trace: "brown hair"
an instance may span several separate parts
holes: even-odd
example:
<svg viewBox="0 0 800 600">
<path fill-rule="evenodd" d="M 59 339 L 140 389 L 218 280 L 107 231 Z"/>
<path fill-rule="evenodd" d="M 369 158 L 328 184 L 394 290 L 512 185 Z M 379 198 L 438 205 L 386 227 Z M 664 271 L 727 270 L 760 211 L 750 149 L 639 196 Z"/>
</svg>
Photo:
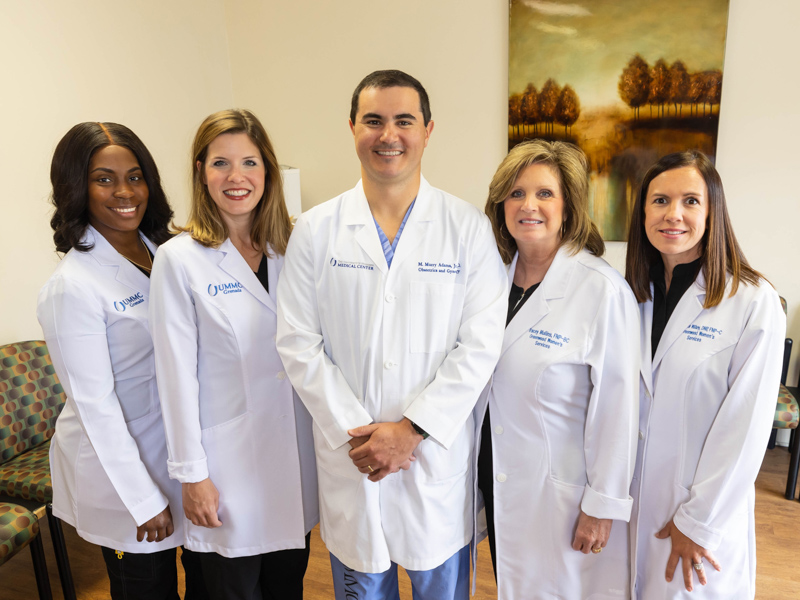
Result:
<svg viewBox="0 0 800 600">
<path fill-rule="evenodd" d="M 650 184 L 656 177 L 669 170 L 687 167 L 694 167 L 706 182 L 708 195 L 708 214 L 705 232 L 701 241 L 701 261 L 706 283 L 705 309 L 718 305 L 723 300 L 728 272 L 732 277 L 731 297 L 737 292 L 739 284 L 746 282 L 756 286 L 763 277 L 749 265 L 737 241 L 729 217 L 721 178 L 708 157 L 700 151 L 690 150 L 664 156 L 646 172 L 633 208 L 628 239 L 626 266 L 626 278 L 638 301 L 643 302 L 651 299 L 650 282 L 650 267 L 661 255 L 646 236 L 644 211 Z"/>
<path fill-rule="evenodd" d="M 259 150 L 266 169 L 264 194 L 255 208 L 250 234 L 251 242 L 259 249 L 266 252 L 268 242 L 277 254 L 284 254 L 292 228 L 290 218 L 284 201 L 282 179 L 278 162 L 268 135 L 259 120 L 249 110 L 231 109 L 217 112 L 207 117 L 199 127 L 192 146 L 192 202 L 187 226 L 177 229 L 189 232 L 194 240 L 207 247 L 217 247 L 230 236 L 227 227 L 204 182 L 205 162 L 209 145 L 220 135 L 231 133 L 245 133 Z M 199 161 L 200 169 L 196 166 Z"/>
<path fill-rule="evenodd" d="M 598 257 L 603 255 L 605 248 L 601 235 L 588 214 L 588 162 L 583 152 L 576 146 L 562 142 L 549 142 L 541 140 L 531 140 L 517 145 L 508 154 L 497 169 L 490 185 L 485 211 L 491 222 L 500 254 L 505 264 L 510 264 L 517 250 L 517 243 L 510 234 L 506 225 L 503 204 L 521 172 L 533 164 L 548 164 L 557 176 L 564 200 L 565 221 L 562 229 L 561 246 L 567 245 L 574 255 L 585 248 Z"/>
</svg>

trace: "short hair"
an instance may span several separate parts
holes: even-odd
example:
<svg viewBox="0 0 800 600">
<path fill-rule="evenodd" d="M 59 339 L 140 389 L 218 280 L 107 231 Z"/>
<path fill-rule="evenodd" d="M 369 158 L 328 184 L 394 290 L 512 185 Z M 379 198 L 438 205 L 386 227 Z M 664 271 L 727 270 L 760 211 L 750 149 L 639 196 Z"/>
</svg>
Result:
<svg viewBox="0 0 800 600">
<path fill-rule="evenodd" d="M 431 119 L 431 112 L 429 98 L 425 89 L 419 81 L 413 77 L 399 70 L 379 70 L 367 75 L 356 87 L 351 100 L 350 120 L 354 125 L 359 107 L 359 98 L 360 94 L 364 89 L 371 88 L 383 89 L 393 87 L 407 87 L 416 90 L 419 96 L 420 102 L 420 109 L 423 116 L 424 125 L 427 126 Z"/>
<path fill-rule="evenodd" d="M 57 251 L 63 253 L 73 249 L 83 252 L 90 251 L 93 245 L 80 243 L 89 224 L 89 199 L 88 194 L 90 161 L 96 152 L 108 146 L 115 145 L 126 148 L 133 153 L 142 171 L 148 190 L 148 205 L 139 227 L 140 231 L 157 245 L 170 239 L 169 224 L 173 213 L 162 187 L 159 172 L 152 156 L 142 141 L 128 127 L 115 123 L 84 122 L 73 126 L 58 143 L 51 162 L 50 176 L 52 187 L 51 201 L 55 208 L 50 224 L 54 232 L 53 237 Z"/>
<path fill-rule="evenodd" d="M 267 132 L 256 116 L 248 110 L 230 109 L 213 113 L 202 122 L 195 136 L 192 148 L 192 200 L 189 219 L 186 226 L 178 229 L 189 232 L 194 240 L 206 247 L 217 247 L 229 237 L 229 232 L 217 206 L 204 183 L 205 165 L 209 145 L 221 134 L 245 133 L 259 150 L 265 167 L 265 181 L 264 192 L 255 208 L 250 234 L 251 240 L 258 249 L 267 252 L 267 242 L 279 255 L 285 253 L 292 226 L 284 198 L 280 167 Z M 197 168 L 198 160 L 201 166 Z"/>
<path fill-rule="evenodd" d="M 727 209 L 723 186 L 720 176 L 709 158 L 697 149 L 665 155 L 646 172 L 633 208 L 629 231 L 626 264 L 626 278 L 639 302 L 644 302 L 652 298 L 650 287 L 650 266 L 660 258 L 660 253 L 648 239 L 645 229 L 645 208 L 649 186 L 654 179 L 666 171 L 686 167 L 694 167 L 705 181 L 708 194 L 708 213 L 705 233 L 701 240 L 701 260 L 706 282 L 705 308 L 716 306 L 723 300 L 728 272 L 732 277 L 731 296 L 735 295 L 740 283 L 745 282 L 758 286 L 763 276 L 749 265 L 736 239 Z"/>
<path fill-rule="evenodd" d="M 544 164 L 549 166 L 558 178 L 560 189 L 564 199 L 564 212 L 565 218 L 560 245 L 569 247 L 572 253 L 576 254 L 585 248 L 597 256 L 602 256 L 605 248 L 602 238 L 588 211 L 588 162 L 584 153 L 577 146 L 562 142 L 550 142 L 537 139 L 520 143 L 513 148 L 500 164 L 490 184 L 485 211 L 491 223 L 500 254 L 506 264 L 511 263 L 517 250 L 517 244 L 507 228 L 503 204 L 522 171 L 535 164 Z"/>
</svg>

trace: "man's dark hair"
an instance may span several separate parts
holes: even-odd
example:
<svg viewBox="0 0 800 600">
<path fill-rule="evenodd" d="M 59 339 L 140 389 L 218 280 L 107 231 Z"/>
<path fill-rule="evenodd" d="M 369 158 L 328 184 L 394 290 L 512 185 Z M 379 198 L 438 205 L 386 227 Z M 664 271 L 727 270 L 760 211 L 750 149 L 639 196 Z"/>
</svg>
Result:
<svg viewBox="0 0 800 600">
<path fill-rule="evenodd" d="M 358 84 L 353 94 L 351 102 L 350 121 L 355 124 L 356 117 L 358 110 L 360 93 L 367 88 L 377 88 L 381 89 L 393 87 L 407 87 L 416 90 L 420 99 L 420 108 L 422 113 L 425 127 L 427 126 L 431 118 L 431 113 L 429 99 L 426 91 L 420 82 L 413 77 L 399 70 L 379 70 L 368 75 Z"/>
</svg>

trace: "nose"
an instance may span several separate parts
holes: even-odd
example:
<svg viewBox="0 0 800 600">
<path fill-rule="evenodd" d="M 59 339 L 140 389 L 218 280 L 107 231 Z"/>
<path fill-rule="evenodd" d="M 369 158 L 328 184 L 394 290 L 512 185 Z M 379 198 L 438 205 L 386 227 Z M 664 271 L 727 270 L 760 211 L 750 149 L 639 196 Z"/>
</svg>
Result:
<svg viewBox="0 0 800 600">
<path fill-rule="evenodd" d="M 678 221 L 682 220 L 682 206 L 680 202 L 670 202 L 667 208 L 665 215 L 665 219 L 668 221 Z"/>
<path fill-rule="evenodd" d="M 121 199 L 129 199 L 133 197 L 134 193 L 129 181 L 124 178 L 114 191 L 114 197 Z"/>
<path fill-rule="evenodd" d="M 394 142 L 397 138 L 397 129 L 393 123 L 389 123 L 385 125 L 385 126 L 381 134 L 380 140 L 385 143 L 389 143 Z"/>
<path fill-rule="evenodd" d="M 532 194 L 527 194 L 523 203 L 521 209 L 527 212 L 533 212 L 538 210 L 538 199 Z"/>
<path fill-rule="evenodd" d="M 240 167 L 234 165 L 231 170 L 230 174 L 227 181 L 234 182 L 240 182 L 244 180 Z"/>
</svg>

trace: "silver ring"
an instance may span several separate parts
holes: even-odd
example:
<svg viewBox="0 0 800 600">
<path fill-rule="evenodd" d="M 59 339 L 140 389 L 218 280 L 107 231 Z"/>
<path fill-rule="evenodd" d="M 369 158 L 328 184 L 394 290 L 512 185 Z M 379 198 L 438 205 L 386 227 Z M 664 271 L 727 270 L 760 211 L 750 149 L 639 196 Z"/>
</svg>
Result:
<svg viewBox="0 0 800 600">
<path fill-rule="evenodd" d="M 701 563 L 692 563 L 693 568 L 697 571 L 702 571 L 704 568 L 703 564 Z"/>
</svg>

